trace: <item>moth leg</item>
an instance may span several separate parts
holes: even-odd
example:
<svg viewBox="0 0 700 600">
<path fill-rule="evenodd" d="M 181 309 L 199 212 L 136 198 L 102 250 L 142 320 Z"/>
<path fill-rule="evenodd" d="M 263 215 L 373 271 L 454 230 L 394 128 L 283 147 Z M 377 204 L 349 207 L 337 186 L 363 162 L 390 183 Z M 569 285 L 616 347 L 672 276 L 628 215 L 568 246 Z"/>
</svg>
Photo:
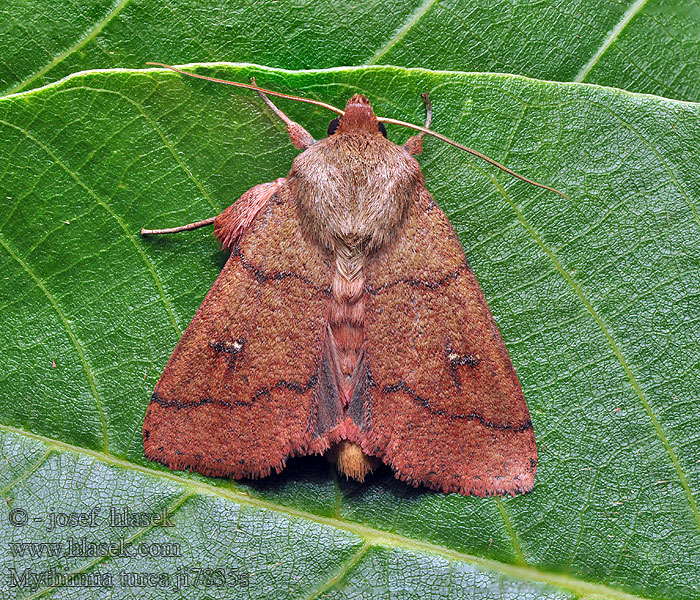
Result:
<svg viewBox="0 0 700 600">
<path fill-rule="evenodd" d="M 286 125 L 290 140 L 295 147 L 299 149 L 306 149 L 316 141 L 302 126 L 288 118 L 286 114 L 279 109 L 263 92 L 258 91 L 259 96 L 263 99 L 268 106 Z M 252 85 L 256 85 L 254 76 L 251 80 Z"/>
<path fill-rule="evenodd" d="M 424 135 L 421 131 L 418 135 L 410 137 L 403 146 L 411 155 L 416 155 L 422 152 L 422 140 Z M 426 108 L 426 117 L 425 128 L 429 130 L 432 119 L 432 108 L 428 93 L 427 91 L 421 94 L 424 100 Z"/>
<path fill-rule="evenodd" d="M 200 221 L 177 227 L 162 229 L 155 229 L 151 230 L 142 228 L 141 233 L 142 236 L 167 234 L 193 230 L 205 226 L 213 224 L 216 218 L 217 217 L 211 217 Z"/>
<path fill-rule="evenodd" d="M 224 249 L 230 252 L 233 250 L 241 236 L 249 229 L 256 217 L 269 201 L 285 184 L 285 178 L 279 178 L 272 182 L 259 184 L 248 190 L 234 203 L 213 219 L 214 225 L 214 234 L 220 241 Z"/>
</svg>

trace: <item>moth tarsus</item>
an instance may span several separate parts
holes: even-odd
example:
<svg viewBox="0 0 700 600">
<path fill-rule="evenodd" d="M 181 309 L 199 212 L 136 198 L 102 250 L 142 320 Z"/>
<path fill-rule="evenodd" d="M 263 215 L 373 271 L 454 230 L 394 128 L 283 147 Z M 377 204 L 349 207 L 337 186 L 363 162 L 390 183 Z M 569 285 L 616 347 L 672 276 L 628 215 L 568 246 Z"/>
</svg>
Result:
<svg viewBox="0 0 700 600">
<path fill-rule="evenodd" d="M 355 94 L 329 126 L 329 136 L 318 141 L 276 107 L 261 87 L 231 83 L 256 90 L 287 127 L 291 142 L 301 150 L 286 177 L 254 186 L 217 217 L 168 230 L 144 230 L 145 235 L 185 231 L 210 224 L 230 257 L 178 344 L 155 389 L 143 426 L 145 455 L 174 469 L 191 469 L 211 476 L 263 477 L 283 469 L 290 456 L 324 452 L 344 475 L 362 480 L 382 461 L 407 484 L 469 495 L 514 494 L 532 490 L 537 458 L 534 432 L 521 387 L 491 313 L 454 230 L 427 190 L 417 160 L 423 134 L 444 138 L 429 130 L 433 110 L 426 92 L 426 124 L 401 147 L 388 140 L 382 122 L 405 123 L 375 116 L 367 98 Z"/>
<path fill-rule="evenodd" d="M 206 219 L 178 227 L 162 229 L 147 229 L 143 228 L 140 235 L 144 236 L 168 234 L 177 233 L 185 231 L 190 231 L 205 226 L 214 224 L 216 217 L 211 217 Z"/>
</svg>

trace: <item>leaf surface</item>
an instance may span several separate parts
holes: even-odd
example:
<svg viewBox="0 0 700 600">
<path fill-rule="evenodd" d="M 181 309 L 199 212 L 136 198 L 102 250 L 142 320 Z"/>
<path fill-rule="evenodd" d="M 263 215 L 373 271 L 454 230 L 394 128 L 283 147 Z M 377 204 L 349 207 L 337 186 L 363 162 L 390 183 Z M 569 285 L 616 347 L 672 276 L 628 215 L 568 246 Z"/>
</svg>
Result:
<svg viewBox="0 0 700 600">
<path fill-rule="evenodd" d="M 45 84 L 80 70 L 106 68 L 142 68 L 148 60 L 173 64 L 221 61 L 254 63 L 288 69 L 313 69 L 350 65 L 381 64 L 447 70 L 513 73 L 546 80 L 591 82 L 691 101 L 700 101 L 700 11 L 695 0 L 577 0 L 573 1 L 451 0 L 394 0 L 362 2 L 329 2 L 325 0 L 236 2 L 227 0 L 213 4 L 186 0 L 165 3 L 155 0 L 74 0 L 67 2 L 8 0 L 0 18 L 0 91 L 15 92 Z"/>
<path fill-rule="evenodd" d="M 519 181 L 436 140 L 426 140 L 421 160 L 428 186 L 453 223 L 484 290 L 523 385 L 533 419 L 540 459 L 534 492 L 513 498 L 468 498 L 408 488 L 384 470 L 364 485 L 339 480 L 322 458 L 296 458 L 281 475 L 254 482 L 235 482 L 170 471 L 143 458 L 140 428 L 151 391 L 174 346 L 226 260 L 207 229 L 161 239 L 141 239 L 140 227 L 170 227 L 215 215 L 253 185 L 285 175 L 295 155 L 284 130 L 254 94 L 155 70 L 84 73 L 45 88 L 0 100 L 0 308 L 0 488 L 5 499 L 0 510 L 0 564 L 8 587 L 12 570 L 61 568 L 77 581 L 91 573 L 184 573 L 195 567 L 226 568 L 245 579 L 226 589 L 184 586 L 182 597 L 229 597 L 690 598 L 700 595 L 700 492 L 697 316 L 700 311 L 699 105 L 586 85 L 546 83 L 514 76 L 434 72 L 381 67 L 309 72 L 218 66 L 200 72 L 241 81 L 255 74 L 259 85 L 302 93 L 341 106 L 353 92 L 367 92 L 378 114 L 420 123 L 424 118 L 420 91 L 431 92 L 435 129 L 489 155 L 525 175 L 566 192 L 571 201 Z M 181 543 L 180 557 L 29 557 L 12 543 L 69 542 L 70 537 L 96 542 L 126 540 L 126 545 Z M 175 526 L 63 527 L 48 531 L 51 513 L 89 512 L 95 507 L 167 512 Z M 45 583 L 24 591 L 28 597 L 172 598 L 172 588 L 131 584 L 111 588 Z M 280 100 L 281 107 L 320 138 L 333 114 Z M 18 509 L 42 521 L 12 524 Z M 393 126 L 389 138 L 401 142 L 410 134 Z"/>
</svg>

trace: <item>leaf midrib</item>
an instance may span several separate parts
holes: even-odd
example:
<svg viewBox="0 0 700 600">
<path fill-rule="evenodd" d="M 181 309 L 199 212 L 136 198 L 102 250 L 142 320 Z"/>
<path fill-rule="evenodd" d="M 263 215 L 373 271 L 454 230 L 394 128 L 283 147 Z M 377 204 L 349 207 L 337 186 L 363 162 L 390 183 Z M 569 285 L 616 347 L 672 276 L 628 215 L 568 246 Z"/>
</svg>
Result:
<svg viewBox="0 0 700 600">
<path fill-rule="evenodd" d="M 134 471 L 180 484 L 185 490 L 173 507 L 178 508 L 195 493 L 215 496 L 238 503 L 282 514 L 291 518 L 302 519 L 357 535 L 366 541 L 362 548 L 374 546 L 395 547 L 415 552 L 437 554 L 447 559 L 468 563 L 518 579 L 543 583 L 567 590 L 580 596 L 580 600 L 590 597 L 603 596 L 612 600 L 652 600 L 648 597 L 635 595 L 605 585 L 592 583 L 566 575 L 542 571 L 530 566 L 518 566 L 465 553 L 432 543 L 377 529 L 358 523 L 319 515 L 251 496 L 242 492 L 219 487 L 180 476 L 173 472 L 156 470 L 107 453 L 80 447 L 18 428 L 0 424 L 0 431 L 30 438 L 44 443 L 51 451 L 76 453 L 91 457 L 104 463 Z M 36 470 L 52 453 L 47 451 L 42 458 L 31 466 L 31 470 Z M 332 577 L 340 579 L 350 570 L 345 565 Z M 14 483 L 22 481 L 26 473 L 15 479 Z M 132 541 L 146 530 L 140 530 L 133 537 Z M 358 557 L 356 552 L 350 561 Z"/>
<path fill-rule="evenodd" d="M 33 74 L 17 83 L 2 94 L 6 96 L 23 91 L 26 87 L 75 53 L 79 51 L 92 40 L 129 4 L 132 0 L 120 0 L 102 20 L 96 22 L 94 26 L 72 46 L 60 53 Z M 593 68 L 626 27 L 643 8 L 648 0 L 637 0 L 627 10 L 596 51 L 582 67 L 572 81 L 576 83 L 583 82 Z M 410 14 L 401 26 L 397 28 L 396 33 L 370 56 L 366 57 L 365 63 L 356 66 L 371 66 L 378 65 L 377 61 L 394 47 L 436 4 L 437 0 L 425 0 L 414 12 Z M 199 40 L 195 39 L 203 49 L 211 55 L 211 50 L 203 45 Z M 285 40 L 285 36 L 281 35 L 278 39 Z M 169 6 L 171 12 L 177 13 Z M 392 66 L 387 64 L 381 66 Z"/>
</svg>

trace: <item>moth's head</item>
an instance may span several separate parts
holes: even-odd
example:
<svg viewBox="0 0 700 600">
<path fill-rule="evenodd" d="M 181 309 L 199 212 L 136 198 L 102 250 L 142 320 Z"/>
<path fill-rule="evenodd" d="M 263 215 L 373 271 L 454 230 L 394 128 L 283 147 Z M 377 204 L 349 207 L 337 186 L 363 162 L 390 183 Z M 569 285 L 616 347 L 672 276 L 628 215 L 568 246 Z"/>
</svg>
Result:
<svg viewBox="0 0 700 600">
<path fill-rule="evenodd" d="M 329 124 L 327 133 L 329 136 L 338 133 L 350 133 L 365 132 L 373 134 L 387 136 L 386 130 L 383 124 L 378 122 L 376 117 L 373 112 L 370 102 L 364 95 L 356 94 L 347 102 L 343 116 L 333 119 Z"/>
</svg>

